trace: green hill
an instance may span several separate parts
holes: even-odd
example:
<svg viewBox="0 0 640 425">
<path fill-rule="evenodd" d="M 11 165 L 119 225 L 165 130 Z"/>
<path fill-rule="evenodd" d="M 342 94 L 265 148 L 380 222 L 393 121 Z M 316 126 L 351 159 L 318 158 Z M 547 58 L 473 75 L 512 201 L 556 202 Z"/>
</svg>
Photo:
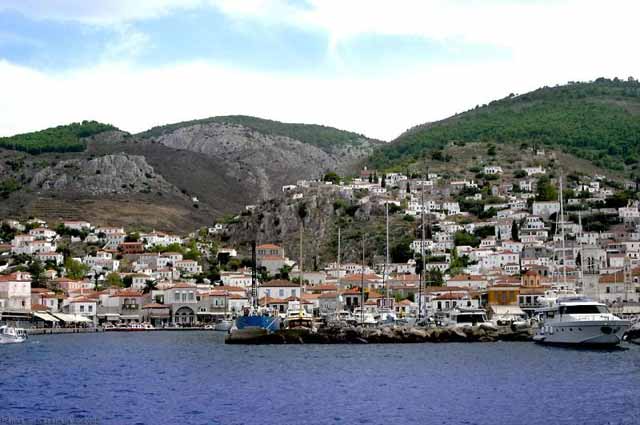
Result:
<svg viewBox="0 0 640 425">
<path fill-rule="evenodd" d="M 357 146 L 366 141 L 382 142 L 370 139 L 363 135 L 326 126 L 311 124 L 285 123 L 276 121 L 241 115 L 221 116 L 183 122 L 155 127 L 140 134 L 141 137 L 153 138 L 180 128 L 198 124 L 221 123 L 240 125 L 265 134 L 289 137 L 318 147 L 324 150 L 329 150 L 337 146 L 352 145 Z"/>
<path fill-rule="evenodd" d="M 546 87 L 518 96 L 512 94 L 505 98 L 438 122 L 421 125 L 411 129 L 389 144 L 378 148 L 371 158 L 371 164 L 378 169 L 401 169 L 423 157 L 426 153 L 443 148 L 451 142 L 460 145 L 470 142 L 505 143 L 554 148 L 591 161 L 601 167 L 619 171 L 637 167 L 640 156 L 640 83 L 632 79 L 625 81 L 600 78 L 593 82 L 583 83 L 570 83 L 564 86 Z"/>
<path fill-rule="evenodd" d="M 93 121 L 83 121 L 80 123 L 74 123 L 67 125 L 63 125 L 39 131 L 0 138 L 0 148 L 23 151 L 33 154 L 49 152 L 74 152 L 83 151 L 86 147 L 86 142 L 82 139 L 107 131 L 118 129 L 114 126 Z"/>
</svg>

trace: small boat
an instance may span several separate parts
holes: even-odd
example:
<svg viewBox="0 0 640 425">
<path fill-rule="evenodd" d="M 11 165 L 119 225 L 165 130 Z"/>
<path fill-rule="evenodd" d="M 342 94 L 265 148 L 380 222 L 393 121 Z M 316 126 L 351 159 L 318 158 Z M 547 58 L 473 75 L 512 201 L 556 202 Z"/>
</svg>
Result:
<svg viewBox="0 0 640 425">
<path fill-rule="evenodd" d="M 222 331 L 227 332 L 232 328 L 234 323 L 233 320 L 223 319 L 213 325 L 213 329 L 216 331 Z"/>
<path fill-rule="evenodd" d="M 379 311 L 379 324 L 386 325 L 390 325 L 396 323 L 397 319 L 397 317 L 395 313 L 392 309 L 388 308 L 381 308 L 377 311 Z"/>
<path fill-rule="evenodd" d="M 486 313 L 483 309 L 463 308 L 454 309 L 444 314 L 435 321 L 441 326 L 448 327 L 457 328 L 471 326 L 480 326 L 493 328 L 497 329 L 497 327 L 487 319 Z"/>
<path fill-rule="evenodd" d="M 307 312 L 303 309 L 299 309 L 289 308 L 286 317 L 283 322 L 285 329 L 296 329 L 300 328 L 313 329 L 313 316 Z"/>
<path fill-rule="evenodd" d="M 534 342 L 545 344 L 602 346 L 615 346 L 621 342 L 624 334 L 631 326 L 630 321 L 621 319 L 610 313 L 606 305 L 583 297 L 558 298 L 554 305 L 537 310 L 537 317 L 539 324 L 537 332 L 533 338 Z"/>
<path fill-rule="evenodd" d="M 379 322 L 375 315 L 366 311 L 364 311 L 360 308 L 355 308 L 353 316 L 355 321 L 357 325 L 360 325 L 368 327 L 373 327 L 377 326 Z"/>
<path fill-rule="evenodd" d="M 28 338 L 26 330 L 21 328 L 18 328 L 6 325 L 2 325 L 4 326 L 0 326 L 0 344 L 18 343 L 25 342 Z"/>
</svg>

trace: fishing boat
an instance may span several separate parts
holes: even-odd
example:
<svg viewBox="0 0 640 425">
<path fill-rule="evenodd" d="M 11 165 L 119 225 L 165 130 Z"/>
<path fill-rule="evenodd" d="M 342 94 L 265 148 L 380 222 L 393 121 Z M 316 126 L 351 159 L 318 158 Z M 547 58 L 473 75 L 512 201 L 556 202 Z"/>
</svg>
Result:
<svg viewBox="0 0 640 425">
<path fill-rule="evenodd" d="M 570 345 L 616 346 L 621 342 L 625 333 L 631 326 L 630 321 L 623 320 L 610 313 L 606 305 L 583 297 L 566 297 L 557 299 L 554 305 L 537 310 L 538 329 L 533 339 L 537 343 L 549 344 Z"/>
<path fill-rule="evenodd" d="M 268 308 L 258 306 L 257 293 L 257 277 L 256 242 L 252 241 L 252 276 L 251 299 L 251 307 L 243 308 L 243 314 L 237 317 L 233 326 L 229 328 L 230 333 L 243 332 L 251 332 L 258 331 L 270 333 L 280 329 L 280 319 L 278 315 L 272 312 Z"/>
<path fill-rule="evenodd" d="M 287 311 L 287 313 L 283 323 L 285 329 L 300 329 L 298 328 L 312 329 L 314 328 L 313 323 L 313 316 L 306 311 L 305 309 L 295 305 L 297 303 L 291 303 Z"/>
<path fill-rule="evenodd" d="M 25 342 L 28 338 L 26 330 L 21 328 L 18 328 L 6 325 L 2 325 L 4 326 L 0 326 L 0 344 L 18 343 Z"/>
</svg>

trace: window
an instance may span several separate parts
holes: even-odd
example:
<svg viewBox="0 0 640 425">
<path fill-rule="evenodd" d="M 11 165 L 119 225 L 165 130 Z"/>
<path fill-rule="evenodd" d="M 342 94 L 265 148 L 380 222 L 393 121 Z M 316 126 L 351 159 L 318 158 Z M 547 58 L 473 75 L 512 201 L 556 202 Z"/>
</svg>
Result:
<svg viewBox="0 0 640 425">
<path fill-rule="evenodd" d="M 279 289 L 279 297 L 284 297 L 284 289 Z"/>
<path fill-rule="evenodd" d="M 84 312 L 84 305 L 80 305 L 80 312 Z"/>
<path fill-rule="evenodd" d="M 295 296 L 294 297 L 296 296 L 296 291 L 297 290 L 293 289 L 291 291 L 291 296 Z"/>
<path fill-rule="evenodd" d="M 174 294 L 174 300 L 176 301 L 180 301 L 180 292 L 178 291 L 177 290 Z"/>
<path fill-rule="evenodd" d="M 193 292 L 189 292 L 188 297 L 189 301 L 193 301 L 195 298 L 194 299 L 194 294 Z"/>
<path fill-rule="evenodd" d="M 187 300 L 187 294 L 188 293 L 184 292 L 182 294 L 182 302 L 186 302 Z"/>
<path fill-rule="evenodd" d="M 93 311 L 93 307 L 94 306 L 90 305 L 88 307 L 88 312 L 92 312 Z"/>
</svg>

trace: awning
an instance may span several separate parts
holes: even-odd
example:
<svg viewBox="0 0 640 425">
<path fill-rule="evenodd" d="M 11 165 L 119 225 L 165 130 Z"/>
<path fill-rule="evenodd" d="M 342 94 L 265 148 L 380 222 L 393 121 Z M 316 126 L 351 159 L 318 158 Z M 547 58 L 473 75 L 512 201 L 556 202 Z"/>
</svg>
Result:
<svg viewBox="0 0 640 425">
<path fill-rule="evenodd" d="M 91 323 L 93 322 L 89 319 L 83 316 L 79 315 L 62 313 L 54 313 L 53 315 L 59 319 L 66 323 Z"/>
<path fill-rule="evenodd" d="M 526 316 L 526 314 L 519 306 L 515 305 L 491 305 L 490 307 L 494 315 L 507 316 Z"/>
<path fill-rule="evenodd" d="M 60 320 L 50 314 L 49 314 L 45 312 L 34 312 L 33 315 L 38 318 L 44 321 L 51 322 L 59 322 Z"/>
</svg>

